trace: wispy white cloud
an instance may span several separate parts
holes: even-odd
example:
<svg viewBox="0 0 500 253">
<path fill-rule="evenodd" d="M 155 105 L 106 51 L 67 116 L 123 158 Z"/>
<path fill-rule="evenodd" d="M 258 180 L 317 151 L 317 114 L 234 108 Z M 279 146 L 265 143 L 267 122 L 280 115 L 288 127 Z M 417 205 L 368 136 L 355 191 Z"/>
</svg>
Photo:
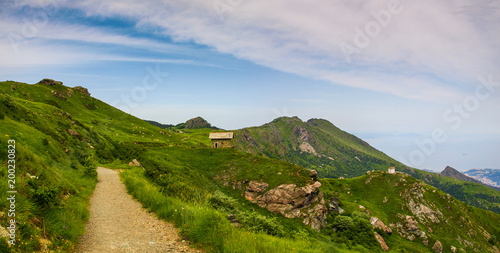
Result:
<svg viewBox="0 0 500 253">
<path fill-rule="evenodd" d="M 399 12 L 391 15 L 387 26 L 380 26 L 380 32 L 371 39 L 368 45 L 352 56 L 352 62 L 347 62 L 340 43 L 354 44 L 357 28 L 363 30 L 376 20 L 375 15 L 389 11 L 388 3 L 395 1 L 352 1 L 342 0 L 334 1 L 320 0 L 313 4 L 305 0 L 289 1 L 284 0 L 268 1 L 244 1 L 234 6 L 229 5 L 238 1 L 207 1 L 199 0 L 146 2 L 139 0 L 126 0 L 118 2 L 88 0 L 68 3 L 68 7 L 77 7 L 90 16 L 123 17 L 135 20 L 138 30 L 142 27 L 154 27 L 177 41 L 197 43 L 210 46 L 221 52 L 233 54 L 237 57 L 280 70 L 319 79 L 327 80 L 333 83 L 387 93 L 414 99 L 440 99 L 444 96 L 452 99 L 460 96 L 464 88 L 474 85 L 477 76 L 493 73 L 500 68 L 500 55 L 497 46 L 500 42 L 497 25 L 500 21 L 500 2 L 487 0 L 477 1 L 458 0 L 454 1 L 396 1 Z M 102 36 L 86 30 L 75 38 L 83 40 L 91 36 L 95 41 L 136 44 L 152 43 L 118 36 Z M 220 3 L 228 7 L 221 12 L 214 7 L 213 2 Z M 61 40 L 65 35 L 58 35 Z"/>
<path fill-rule="evenodd" d="M 216 0 L 156 1 L 127 0 L 116 2 L 88 0 L 76 2 L 59 1 L 59 8 L 78 8 L 89 16 L 120 17 L 133 20 L 138 30 L 149 26 L 179 42 L 192 42 L 210 46 L 219 51 L 279 70 L 328 81 L 337 84 L 386 93 L 408 98 L 430 100 L 455 99 L 463 97 L 463 90 L 476 84 L 477 76 L 493 73 L 500 68 L 500 53 L 497 48 L 500 38 L 496 25 L 500 22 L 500 2 L 490 0 L 474 1 L 461 0 L 446 2 L 426 1 L 333 1 L 321 0 L 313 4 L 302 0 L 292 1 L 279 0 L 270 2 L 258 1 L 244 1 L 232 7 L 230 2 Z M 192 50 L 175 44 L 124 35 L 102 28 L 56 22 L 50 22 L 39 29 L 33 43 L 43 40 L 62 40 L 119 45 L 153 51 L 192 54 Z M 369 43 L 350 56 L 352 61 L 348 63 L 341 45 L 347 43 L 356 47 L 357 28 L 364 30 L 377 20 L 376 16 L 387 21 L 387 26 L 379 25 L 380 32 L 372 38 L 368 37 Z M 207 64 L 188 59 L 159 59 L 111 55 L 90 56 L 72 51 L 71 59 L 87 60 L 91 59 L 166 62 L 181 64 Z M 67 50 L 43 45 L 34 52 L 28 49 L 16 59 L 20 64 L 31 60 L 30 55 L 40 58 L 49 53 L 54 57 L 44 63 L 66 63 Z M 23 23 L 8 20 L 0 25 L 4 32 L 22 31 Z M 51 3 L 42 1 L 25 1 L 17 4 L 38 7 Z M 215 9 L 214 3 L 221 3 L 226 9 Z M 398 13 L 390 14 L 390 10 L 397 7 Z M 8 49 L 5 43 L 0 48 L 4 52 Z M 398 3 L 391 8 L 390 2 Z"/>
</svg>

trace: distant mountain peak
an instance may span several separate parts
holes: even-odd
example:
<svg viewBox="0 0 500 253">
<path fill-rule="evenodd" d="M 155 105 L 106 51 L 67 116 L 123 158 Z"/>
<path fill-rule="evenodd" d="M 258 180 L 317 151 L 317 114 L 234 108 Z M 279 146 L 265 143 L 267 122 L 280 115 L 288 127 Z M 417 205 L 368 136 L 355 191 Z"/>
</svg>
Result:
<svg viewBox="0 0 500 253">
<path fill-rule="evenodd" d="M 446 176 L 450 175 L 459 173 L 457 174 L 461 174 L 464 175 L 452 167 L 451 166 L 447 166 L 441 173 L 443 175 L 448 175 Z"/>
<path fill-rule="evenodd" d="M 478 180 L 468 176 L 464 174 L 449 166 L 447 166 L 440 174 L 444 176 L 446 176 L 458 179 L 464 181 L 468 182 L 475 183 L 487 186 L 490 188 L 497 190 L 500 190 L 499 188 L 489 185 L 486 184 Z"/>
<path fill-rule="evenodd" d="M 208 128 L 212 128 L 212 125 L 202 117 L 198 116 L 199 117 L 192 118 L 185 122 L 185 128 L 190 129 Z"/>
</svg>

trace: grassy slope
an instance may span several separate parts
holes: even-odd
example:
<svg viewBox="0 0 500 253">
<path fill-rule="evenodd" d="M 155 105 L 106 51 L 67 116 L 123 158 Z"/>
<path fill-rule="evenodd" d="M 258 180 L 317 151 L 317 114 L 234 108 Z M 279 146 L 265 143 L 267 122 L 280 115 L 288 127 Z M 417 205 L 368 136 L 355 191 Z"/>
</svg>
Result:
<svg viewBox="0 0 500 253">
<path fill-rule="evenodd" d="M 244 180 L 264 180 L 270 184 L 269 189 L 282 183 L 294 183 L 300 186 L 310 182 L 306 170 L 296 165 L 246 153 L 234 149 L 216 150 L 207 148 L 210 144 L 207 135 L 210 129 L 185 130 L 181 132 L 175 129 L 167 130 L 160 129 L 68 87 L 55 86 L 30 85 L 11 82 L 0 83 L 0 105 L 4 116 L 0 127 L 1 135 L 0 163 L 5 167 L 6 139 L 15 138 L 18 144 L 18 186 L 21 190 L 19 210 L 21 226 L 21 241 L 27 243 L 15 249 L 20 252 L 39 250 L 43 247 L 41 237 L 50 240 L 49 248 L 58 251 L 71 251 L 83 230 L 83 223 L 88 216 L 86 209 L 88 198 L 95 184 L 95 163 L 105 164 L 111 167 L 126 168 L 129 160 L 137 158 L 147 170 L 133 169 L 123 175 L 128 188 L 146 206 L 154 210 L 162 217 L 173 221 L 182 228 L 183 234 L 204 248 L 218 252 L 311 252 L 342 251 L 346 247 L 331 242 L 329 237 L 310 229 L 297 220 L 286 219 L 280 215 L 276 216 L 244 199 L 241 195 L 243 190 L 233 186 L 232 182 Z M 212 203 L 219 191 L 225 197 L 221 200 L 227 200 L 242 221 L 243 225 L 240 229 L 233 228 L 227 221 L 227 211 Z M 479 211 L 475 211 L 477 215 L 471 218 L 483 223 L 492 218 Z M 359 246 L 352 246 L 350 250 L 365 252 L 372 251 Z M 420 247 L 406 241 L 404 248 Z M 78 132 L 78 136 L 69 135 L 68 128 Z M 5 174 L 2 174 L 1 186 L 5 189 Z M 38 176 L 36 180 L 28 178 L 26 173 Z M 2 216 L 0 221 L 5 227 L 6 217 Z M 57 97 L 53 93 L 65 95 Z M 5 200 L 0 205 L 6 206 Z"/>
<path fill-rule="evenodd" d="M 304 122 L 297 118 L 282 117 L 262 126 L 247 128 L 236 131 L 235 140 L 238 149 L 253 153 L 283 160 L 311 169 L 317 170 L 320 176 L 324 178 L 354 177 L 363 175 L 366 171 L 375 170 L 385 170 L 393 165 L 398 170 L 409 174 L 452 195 L 458 199 L 474 206 L 500 213 L 500 193 L 480 184 L 469 183 L 433 173 L 407 167 L 353 135 L 341 130 L 328 121 L 321 119 L 314 119 Z M 298 139 L 300 135 L 297 130 L 301 128 L 307 130 L 309 137 L 308 143 L 315 148 L 318 155 L 302 152 L 299 147 L 302 141 Z"/>
<path fill-rule="evenodd" d="M 447 251 L 453 246 L 464 249 L 468 252 L 478 249 L 482 251 L 489 251 L 492 245 L 488 243 L 489 237 L 480 232 L 486 230 L 493 235 L 500 236 L 500 226 L 498 222 L 487 222 L 500 220 L 500 215 L 467 205 L 453 198 L 448 198 L 445 193 L 429 185 L 422 184 L 424 200 L 424 204 L 435 210 L 442 212 L 443 217 L 438 225 L 428 221 L 426 226 L 421 221 L 419 226 L 429 237 L 429 250 L 437 239 L 443 244 L 443 248 Z M 378 217 L 387 225 L 401 222 L 398 214 L 414 216 L 418 220 L 407 206 L 408 200 L 405 196 L 409 189 L 414 191 L 416 185 L 421 183 L 414 178 L 400 174 L 394 175 L 381 172 L 374 172 L 369 175 L 350 179 L 339 180 L 333 179 L 322 179 L 323 191 L 327 197 L 338 196 L 341 204 L 348 214 L 360 210 L 359 205 L 366 207 L 372 215 Z M 398 236 L 393 226 L 393 234 L 389 236 L 384 236 L 390 248 L 397 247 L 409 250 L 415 247 L 415 244 L 409 245 L 409 241 Z M 459 237 L 476 243 L 475 247 L 470 247 L 457 239 Z M 416 243 L 425 248 L 421 239 L 415 239 Z M 450 238 L 450 234 L 455 235 Z"/>
<path fill-rule="evenodd" d="M 137 118 L 126 114 L 98 100 L 65 86 L 31 85 L 13 82 L 2 82 L 0 86 L 1 125 L 0 129 L 2 176 L 0 186 L 3 190 L 1 208 L 6 210 L 6 175 L 7 139 L 16 139 L 18 156 L 17 186 L 19 190 L 17 220 L 21 224 L 17 234 L 21 243 L 9 249 L 2 239 L 0 251 L 29 252 L 44 249 L 46 244 L 49 249 L 57 251 L 72 251 L 84 229 L 84 222 L 88 217 L 87 203 L 95 184 L 95 164 L 103 164 L 115 167 L 126 168 L 129 161 L 138 158 L 148 169 L 146 173 L 160 188 L 147 181 L 142 181 L 166 194 L 157 198 L 168 198 L 187 210 L 196 202 L 196 210 L 206 210 L 206 212 L 182 213 L 176 225 L 186 225 L 185 221 L 192 219 L 197 220 L 212 215 L 223 217 L 221 226 L 212 237 L 198 233 L 186 234 L 187 237 L 214 251 L 243 248 L 248 252 L 261 252 L 262 247 L 271 247 L 267 251 L 286 245 L 296 247 L 290 251 L 303 252 L 322 252 L 328 249 L 341 249 L 323 238 L 321 242 L 314 238 L 322 237 L 299 222 L 281 217 L 277 220 L 270 217 L 274 215 L 252 204 L 240 206 L 250 219 L 256 219 L 256 224 L 273 225 L 271 229 L 289 232 L 291 237 L 281 239 L 263 235 L 260 228 L 244 228 L 238 232 L 229 231 L 225 214 L 215 209 L 207 202 L 217 188 L 241 201 L 241 196 L 220 180 L 213 179 L 214 173 L 225 178 L 259 180 L 279 171 L 289 176 L 270 181 L 271 185 L 277 186 L 280 181 L 304 185 L 309 178 L 304 169 L 281 161 L 258 157 L 233 150 L 214 150 L 206 148 L 210 143 L 207 137 L 210 129 L 198 129 L 194 131 L 163 130 Z M 209 242 L 213 238 L 229 232 L 236 236 L 223 246 Z M 2 226 L 7 227 L 7 218 L 4 212 L 0 218 Z M 192 227 L 203 232 L 207 224 L 203 223 Z M 246 245 L 237 239 L 251 242 L 259 239 L 257 244 Z M 293 230 L 301 231 L 303 239 L 299 241 L 297 233 L 292 234 Z M 68 129 L 78 132 L 78 136 L 72 136 Z M 26 174 L 36 175 L 39 179 L 30 179 Z M 136 179 L 147 180 L 139 172 Z M 290 252 L 284 246 L 282 252 Z"/>
<path fill-rule="evenodd" d="M 381 172 L 374 172 L 369 175 L 355 178 L 341 180 L 331 179 L 322 179 L 323 191 L 327 197 L 338 196 L 342 207 L 349 213 L 360 211 L 359 205 L 366 207 L 372 215 L 378 217 L 387 225 L 401 222 L 398 214 L 414 216 L 418 220 L 407 206 L 408 200 L 405 196 L 409 189 L 416 189 L 415 185 L 422 184 L 413 178 L 399 174 L 395 175 Z M 500 221 L 500 215 L 467 205 L 453 198 L 448 198 L 445 193 L 429 185 L 423 184 L 423 195 L 425 200 L 424 204 L 435 210 L 442 212 L 443 216 L 439 224 L 419 222 L 419 226 L 429 237 L 429 250 L 436 240 L 440 240 L 446 252 L 452 246 L 465 249 L 469 253 L 475 248 L 487 252 L 491 246 L 488 242 L 489 237 L 481 233 L 484 229 L 496 236 L 500 236 L 500 226 L 498 222 L 487 222 L 487 220 L 494 221 Z M 389 236 L 384 236 L 389 247 L 398 247 L 409 250 L 414 249 L 415 244 L 409 245 L 409 241 L 398 236 L 393 226 L 393 234 Z M 460 238 L 477 243 L 474 247 L 470 247 L 456 238 Z M 425 248 L 421 239 L 415 239 L 416 243 Z M 450 234 L 455 235 L 450 238 Z"/>
<path fill-rule="evenodd" d="M 291 118 L 283 117 L 260 127 L 245 128 L 236 132 L 235 138 L 236 148 L 252 153 L 280 159 L 308 168 L 317 170 L 321 177 L 353 177 L 362 175 L 367 169 L 384 170 L 388 167 L 393 165 L 389 158 L 381 152 L 374 149 L 366 143 L 354 136 L 344 132 L 338 129 L 329 122 L 322 120 L 312 120 L 308 122 L 303 122 L 297 118 Z M 305 142 L 298 139 L 301 134 L 301 129 L 307 131 L 308 142 L 320 156 L 304 152 L 300 148 L 300 144 Z"/>
</svg>

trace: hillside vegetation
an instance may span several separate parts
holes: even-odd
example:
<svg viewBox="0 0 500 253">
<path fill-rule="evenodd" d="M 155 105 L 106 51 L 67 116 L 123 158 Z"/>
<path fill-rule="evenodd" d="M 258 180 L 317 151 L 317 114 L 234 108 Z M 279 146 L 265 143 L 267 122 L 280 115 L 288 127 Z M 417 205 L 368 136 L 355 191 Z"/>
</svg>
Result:
<svg viewBox="0 0 500 253">
<path fill-rule="evenodd" d="M 321 119 L 312 119 L 305 122 L 296 117 L 282 117 L 262 126 L 246 128 L 236 131 L 235 138 L 236 148 L 251 153 L 279 159 L 318 171 L 320 177 L 327 178 L 345 178 L 361 176 L 367 171 L 376 170 L 385 171 L 390 167 L 395 167 L 397 171 L 402 171 L 426 183 L 438 188 L 460 200 L 474 206 L 500 213 L 500 192 L 491 189 L 484 185 L 476 183 L 463 181 L 458 179 L 421 170 L 411 168 L 395 160 L 374 148 L 367 143 L 353 135 L 341 130 L 328 121 Z"/>
<path fill-rule="evenodd" d="M 320 154 L 324 150 L 315 144 L 322 144 L 326 153 L 333 145 L 337 151 L 327 154 L 336 161 L 340 172 L 349 175 L 350 165 L 358 178 L 346 179 L 321 179 L 304 164 L 285 161 L 235 149 L 211 149 L 208 135 L 213 129 L 159 128 L 110 106 L 95 98 L 83 87 L 70 88 L 52 80 L 32 85 L 9 81 L 0 83 L 0 163 L 2 168 L 0 209 L 8 210 L 7 190 L 8 140 L 16 140 L 16 219 L 18 227 L 16 245 L 8 245 L 6 239 L 0 240 L 0 252 L 32 252 L 41 251 L 72 252 L 79 238 L 84 232 L 84 223 L 88 218 L 88 201 L 96 182 L 96 165 L 124 171 L 121 177 L 130 193 L 161 218 L 174 223 L 180 228 L 181 235 L 209 252 L 381 252 L 383 247 L 379 242 L 382 237 L 391 250 L 405 252 L 430 251 L 438 239 L 446 252 L 452 246 L 470 251 L 497 250 L 499 231 L 499 215 L 469 206 L 409 176 L 374 172 L 370 176 L 361 171 L 364 166 L 355 166 L 354 161 L 383 170 L 387 165 L 401 166 L 355 137 L 330 127 L 331 123 L 321 120 L 310 121 L 316 135 L 299 134 Z M 404 227 L 400 216 L 410 216 L 427 236 L 428 245 L 423 237 L 408 237 L 407 232 L 398 230 L 398 222 Z M 396 226 L 390 235 L 370 223 L 374 215 L 386 224 Z M 7 213 L 0 213 L 0 224 L 3 231 L 9 224 Z M 274 152 L 281 152 L 281 147 L 268 143 Z M 293 150 L 294 139 L 288 141 L 288 150 Z M 432 210 L 439 223 L 433 218 L 424 206 Z M 420 220 L 418 208 L 426 215 Z M 268 138 L 274 138 L 265 131 L 261 133 Z M 311 157 L 304 156 L 304 163 Z M 303 156 L 312 153 L 303 151 Z M 279 125 L 282 118 L 274 122 Z M 303 149 L 311 151 L 307 145 Z M 130 163 L 135 158 L 138 162 Z"/>
</svg>

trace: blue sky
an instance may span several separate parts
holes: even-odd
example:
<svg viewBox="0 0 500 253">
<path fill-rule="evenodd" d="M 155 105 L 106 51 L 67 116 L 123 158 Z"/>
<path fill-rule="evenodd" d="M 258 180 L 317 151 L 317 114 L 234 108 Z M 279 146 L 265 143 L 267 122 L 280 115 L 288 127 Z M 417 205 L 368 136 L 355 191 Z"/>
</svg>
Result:
<svg viewBox="0 0 500 253">
<path fill-rule="evenodd" d="M 183 122 L 192 117 L 202 116 L 214 125 L 227 129 L 234 129 L 264 124 L 280 116 L 298 116 L 302 119 L 325 118 L 344 130 L 357 135 L 391 156 L 414 167 L 439 171 L 449 165 L 461 170 L 476 168 L 500 168 L 500 72 L 500 30 L 500 3 L 491 0 L 421 1 L 400 0 L 376 1 L 318 0 L 313 2 L 302 0 L 285 1 L 227 0 L 145 1 L 133 0 L 114 1 L 86 0 L 14 1 L 5 1 L 0 12 L 0 79 L 35 83 L 46 77 L 62 81 L 69 86 L 86 86 L 94 96 L 138 117 L 173 124 Z"/>
</svg>

